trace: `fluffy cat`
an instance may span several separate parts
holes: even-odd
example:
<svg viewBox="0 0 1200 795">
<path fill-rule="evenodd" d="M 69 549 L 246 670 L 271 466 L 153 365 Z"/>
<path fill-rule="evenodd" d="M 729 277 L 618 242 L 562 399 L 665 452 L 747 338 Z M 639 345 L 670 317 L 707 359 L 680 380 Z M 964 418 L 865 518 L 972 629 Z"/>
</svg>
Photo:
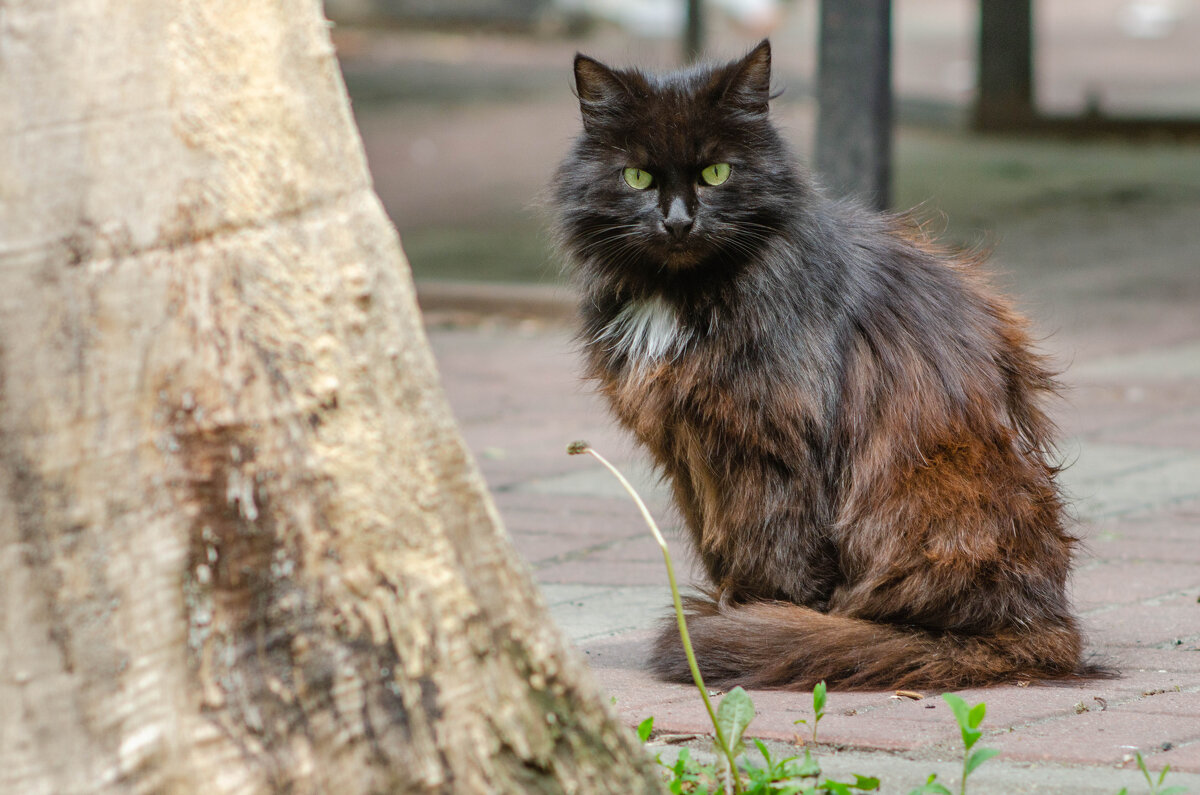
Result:
<svg viewBox="0 0 1200 795">
<path fill-rule="evenodd" d="M 869 212 L 852 203 L 832 200 L 799 171 L 768 117 L 771 48 L 766 40 L 740 61 L 659 76 L 608 67 L 580 54 L 573 64 L 584 129 L 554 179 L 560 243 L 580 288 L 586 372 L 665 474 L 712 586 L 706 596 L 689 600 L 688 621 L 700 668 L 709 685 L 808 689 L 821 680 L 840 689 L 951 688 L 1087 674 L 1079 632 L 1065 590 L 1075 540 L 1067 530 L 1051 452 L 1052 426 L 1039 404 L 1056 389 L 1052 372 L 1031 346 L 1026 321 L 990 287 L 975 258 L 940 248 L 907 218 Z M 690 681 L 685 657 L 672 624 L 657 639 L 651 666 L 668 681 Z"/>
</svg>

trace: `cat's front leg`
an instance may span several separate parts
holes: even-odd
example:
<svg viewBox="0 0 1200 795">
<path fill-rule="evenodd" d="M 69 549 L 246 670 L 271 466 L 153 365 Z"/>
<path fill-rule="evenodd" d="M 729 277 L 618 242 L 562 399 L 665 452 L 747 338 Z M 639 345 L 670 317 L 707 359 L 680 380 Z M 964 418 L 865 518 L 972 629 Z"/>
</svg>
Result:
<svg viewBox="0 0 1200 795">
<path fill-rule="evenodd" d="M 741 538 L 725 548 L 722 562 L 723 576 L 718 583 L 731 600 L 742 602 L 765 600 L 785 601 L 823 611 L 842 578 L 835 545 L 808 510 L 799 506 L 781 506 L 779 510 L 769 512 L 757 526 L 744 526 L 730 533 Z"/>
</svg>

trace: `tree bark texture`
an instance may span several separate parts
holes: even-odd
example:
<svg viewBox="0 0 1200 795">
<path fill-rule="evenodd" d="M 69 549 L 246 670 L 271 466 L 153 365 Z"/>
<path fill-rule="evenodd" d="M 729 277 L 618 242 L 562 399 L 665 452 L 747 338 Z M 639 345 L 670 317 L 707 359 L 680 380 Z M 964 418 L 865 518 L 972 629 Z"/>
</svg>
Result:
<svg viewBox="0 0 1200 795">
<path fill-rule="evenodd" d="M 582 664 L 552 626 L 528 575 L 512 550 L 442 396 L 397 237 L 374 195 L 319 3 L 312 0 L 0 0 L 0 661 L 0 792 L 27 795 L 70 793 L 432 792 L 657 791 L 656 773 L 627 732 L 616 725 Z"/>
</svg>

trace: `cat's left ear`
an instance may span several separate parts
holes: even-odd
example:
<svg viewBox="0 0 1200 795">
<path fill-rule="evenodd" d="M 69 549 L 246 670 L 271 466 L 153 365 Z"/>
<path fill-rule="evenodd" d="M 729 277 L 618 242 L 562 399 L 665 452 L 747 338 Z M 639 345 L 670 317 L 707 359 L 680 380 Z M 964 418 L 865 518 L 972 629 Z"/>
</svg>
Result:
<svg viewBox="0 0 1200 795">
<path fill-rule="evenodd" d="M 723 72 L 723 79 L 720 88 L 720 102 L 750 113 L 767 115 L 770 97 L 771 48 L 769 40 L 765 39 L 741 60 L 730 64 Z"/>
</svg>

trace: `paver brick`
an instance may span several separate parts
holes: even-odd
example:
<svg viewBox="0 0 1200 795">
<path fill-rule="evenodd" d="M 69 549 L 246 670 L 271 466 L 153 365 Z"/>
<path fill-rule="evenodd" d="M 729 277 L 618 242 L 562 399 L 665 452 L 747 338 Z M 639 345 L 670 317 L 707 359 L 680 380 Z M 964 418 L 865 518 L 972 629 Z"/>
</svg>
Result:
<svg viewBox="0 0 1200 795">
<path fill-rule="evenodd" d="M 1185 692 L 1172 689 L 1160 691 L 1149 691 L 1141 697 L 1112 708 L 1120 713 L 1125 711 L 1166 715 L 1198 719 L 1197 727 L 1200 731 L 1200 691 Z"/>
<path fill-rule="evenodd" d="M 1134 750 L 1160 748 L 1165 741 L 1177 745 L 1200 740 L 1200 721 L 1190 719 L 1168 720 L 1158 714 L 1111 709 L 1061 717 L 1014 728 L 999 734 L 985 734 L 983 742 L 1000 750 L 1008 759 L 1047 760 L 1085 764 L 1121 765 Z"/>
<path fill-rule="evenodd" d="M 1144 754 L 1148 766 L 1155 771 L 1162 770 L 1164 766 L 1169 765 L 1172 771 L 1183 772 L 1200 773 L 1200 740 L 1176 746 L 1172 745 L 1168 750 L 1153 752 L 1148 757 Z M 1170 773 L 1164 783 L 1167 787 L 1172 784 Z"/>
<path fill-rule="evenodd" d="M 1116 651 L 1116 665 L 1128 676 L 1140 672 L 1162 672 L 1188 674 L 1200 674 L 1200 648 L 1190 648 L 1184 645 L 1172 645 L 1165 648 L 1125 648 Z M 1188 681 L 1194 681 L 1195 677 L 1188 676 Z"/>
<path fill-rule="evenodd" d="M 576 582 L 599 585 L 630 586 L 653 584 L 667 585 L 667 576 L 661 563 L 643 562 L 638 561 L 614 563 L 609 566 L 601 566 L 591 560 L 577 560 L 546 566 L 538 569 L 537 575 L 540 582 Z"/>
<path fill-rule="evenodd" d="M 1140 647 L 1153 646 L 1167 648 L 1180 640 L 1186 642 L 1200 635 L 1200 603 L 1196 602 L 1200 593 L 1194 589 L 1186 592 L 1102 611 L 1095 611 L 1085 616 L 1091 642 L 1115 647 L 1130 646 Z"/>
<path fill-rule="evenodd" d="M 1094 561 L 1077 568 L 1071 578 L 1073 602 L 1078 610 L 1085 611 L 1107 606 L 1144 602 L 1155 597 L 1169 597 L 1181 591 L 1200 588 L 1200 567 L 1194 564 L 1133 559 L 1116 562 Z"/>
<path fill-rule="evenodd" d="M 542 533 L 510 532 L 514 545 L 519 553 L 536 568 L 547 563 L 572 556 L 583 555 L 597 543 L 594 539 L 578 535 Z"/>
<path fill-rule="evenodd" d="M 1157 564 L 1187 564 L 1193 567 L 1200 563 L 1200 545 L 1195 540 L 1152 538 L 1132 538 L 1124 537 L 1117 531 L 1106 537 L 1094 537 L 1089 540 L 1087 550 L 1078 558 L 1085 567 L 1090 560 Z"/>
</svg>

